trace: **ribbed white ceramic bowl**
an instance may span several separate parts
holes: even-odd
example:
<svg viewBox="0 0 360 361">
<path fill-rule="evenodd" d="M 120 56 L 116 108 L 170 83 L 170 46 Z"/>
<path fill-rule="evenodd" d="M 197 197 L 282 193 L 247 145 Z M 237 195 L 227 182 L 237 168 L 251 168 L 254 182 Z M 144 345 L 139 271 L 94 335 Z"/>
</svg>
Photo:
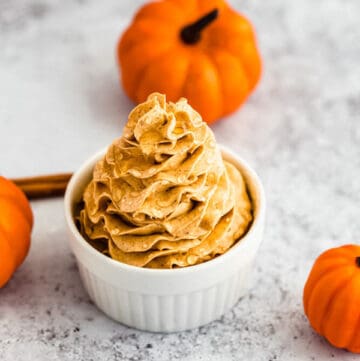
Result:
<svg viewBox="0 0 360 361">
<path fill-rule="evenodd" d="M 246 290 L 246 284 L 257 251 L 262 240 L 265 217 L 265 197 L 263 187 L 256 173 L 241 159 L 222 146 L 223 158 L 234 164 L 244 176 L 254 207 L 254 220 L 247 234 L 226 253 L 210 261 L 186 268 L 172 269 L 149 269 L 132 266 L 113 260 L 94 249 L 80 234 L 74 222 L 75 205 L 81 198 L 84 188 L 90 180 L 95 163 L 104 155 L 105 151 L 100 152 L 84 163 L 71 179 L 65 195 L 65 214 L 69 231 L 69 239 L 72 250 L 76 257 L 82 281 L 90 297 L 101 310 L 112 318 L 126 325 L 147 331 L 162 332 L 174 332 L 198 327 L 217 319 L 233 306 Z"/>
</svg>

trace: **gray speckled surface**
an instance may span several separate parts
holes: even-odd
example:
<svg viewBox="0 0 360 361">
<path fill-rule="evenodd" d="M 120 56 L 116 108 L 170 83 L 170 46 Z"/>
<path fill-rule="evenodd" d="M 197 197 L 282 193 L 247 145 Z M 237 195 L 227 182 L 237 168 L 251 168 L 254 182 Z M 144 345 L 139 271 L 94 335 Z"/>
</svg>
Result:
<svg viewBox="0 0 360 361">
<path fill-rule="evenodd" d="M 267 232 L 256 263 L 249 294 L 221 319 L 197 330 L 168 335 L 144 333 L 124 327 L 110 320 L 95 308 L 82 288 L 74 260 L 68 248 L 61 199 L 32 202 L 36 219 L 30 255 L 9 284 L 0 291 L 0 352 L 2 361 L 39 360 L 220 360 L 253 360 L 264 361 L 287 360 L 357 360 L 357 356 L 331 347 L 311 330 L 302 312 L 302 288 L 314 258 L 326 248 L 360 239 L 360 182 L 360 53 L 359 0 L 314 0 L 293 1 L 233 0 L 233 5 L 249 16 L 256 25 L 266 69 L 260 87 L 241 110 L 213 127 L 218 140 L 228 145 L 248 160 L 257 169 L 265 184 L 268 201 Z M 0 173 L 10 177 L 73 170 L 87 157 L 119 135 L 131 105 L 119 88 L 114 56 L 114 43 L 133 12 L 144 1 L 46 0 L 1 0 L 0 8 Z"/>
</svg>

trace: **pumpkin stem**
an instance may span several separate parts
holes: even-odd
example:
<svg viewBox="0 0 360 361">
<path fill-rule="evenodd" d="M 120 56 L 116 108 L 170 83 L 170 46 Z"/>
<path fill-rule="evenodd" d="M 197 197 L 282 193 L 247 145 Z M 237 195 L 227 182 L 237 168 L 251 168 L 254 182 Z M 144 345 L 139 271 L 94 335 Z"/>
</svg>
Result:
<svg viewBox="0 0 360 361">
<path fill-rule="evenodd" d="M 207 14 L 205 15 L 195 22 L 184 27 L 181 31 L 180 36 L 183 42 L 190 45 L 197 43 L 200 40 L 201 36 L 201 31 L 211 23 L 217 18 L 219 13 L 218 9 L 214 9 Z"/>
<path fill-rule="evenodd" d="M 356 260 L 355 261 L 357 266 L 360 268 L 360 256 L 356 257 Z"/>
</svg>

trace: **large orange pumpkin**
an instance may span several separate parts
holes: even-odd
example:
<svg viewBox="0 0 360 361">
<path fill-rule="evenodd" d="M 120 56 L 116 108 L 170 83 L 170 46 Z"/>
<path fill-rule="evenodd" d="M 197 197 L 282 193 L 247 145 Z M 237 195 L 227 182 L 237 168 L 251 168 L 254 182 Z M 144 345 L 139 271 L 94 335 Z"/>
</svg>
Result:
<svg viewBox="0 0 360 361">
<path fill-rule="evenodd" d="M 305 312 L 314 330 L 324 337 L 333 345 L 340 348 L 344 348 L 352 352 L 360 353 L 360 246 L 354 245 L 347 245 L 340 247 L 331 249 L 323 253 L 316 261 L 312 269 L 304 289 L 303 300 Z"/>
<path fill-rule="evenodd" d="M 15 184 L 3 177 L 0 177 L 0 287 L 4 286 L 18 267 L 22 264 L 28 252 L 30 243 L 30 236 L 33 223 L 33 216 L 31 208 L 25 195 Z"/>
<path fill-rule="evenodd" d="M 145 101 L 148 95 L 155 91 L 166 94 L 171 101 L 176 101 L 181 97 L 186 97 L 191 105 L 197 110 L 208 123 L 234 111 L 242 104 L 259 80 L 261 69 L 260 57 L 256 46 L 254 32 L 250 23 L 246 18 L 233 10 L 222 0 L 163 0 L 146 4 L 139 10 L 130 26 L 123 35 L 118 45 L 117 53 L 122 73 L 122 81 L 125 91 L 130 98 L 137 103 Z"/>
</svg>

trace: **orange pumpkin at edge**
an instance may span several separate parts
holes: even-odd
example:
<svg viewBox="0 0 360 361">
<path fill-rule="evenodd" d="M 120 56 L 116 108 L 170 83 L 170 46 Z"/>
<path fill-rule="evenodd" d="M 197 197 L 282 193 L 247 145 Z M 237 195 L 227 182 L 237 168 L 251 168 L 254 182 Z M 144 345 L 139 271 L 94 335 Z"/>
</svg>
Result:
<svg viewBox="0 0 360 361">
<path fill-rule="evenodd" d="M 117 49 L 117 57 L 121 70 L 123 87 L 127 95 L 136 103 L 144 102 L 149 94 L 156 91 L 165 94 L 169 100 L 176 101 L 181 97 L 187 98 L 191 106 L 198 111 L 206 122 L 211 123 L 222 117 L 235 111 L 246 99 L 258 82 L 261 72 L 261 62 L 252 26 L 244 16 L 236 12 L 223 0 L 164 0 L 147 3 L 138 11 L 129 27 L 120 39 Z"/>
<path fill-rule="evenodd" d="M 33 214 L 29 202 L 24 194 L 14 183 L 7 179 L 0 176 L 0 288 L 4 286 L 9 280 L 18 267 L 22 264 L 28 253 L 30 245 L 30 237 L 33 224 Z"/>
<path fill-rule="evenodd" d="M 360 246 L 356 245 L 346 245 L 339 247 L 330 249 L 319 256 L 315 262 L 309 276 L 304 289 L 303 297 L 304 311 L 315 331 L 326 338 L 332 345 L 339 348 L 343 348 L 355 353 L 360 353 Z"/>
</svg>

